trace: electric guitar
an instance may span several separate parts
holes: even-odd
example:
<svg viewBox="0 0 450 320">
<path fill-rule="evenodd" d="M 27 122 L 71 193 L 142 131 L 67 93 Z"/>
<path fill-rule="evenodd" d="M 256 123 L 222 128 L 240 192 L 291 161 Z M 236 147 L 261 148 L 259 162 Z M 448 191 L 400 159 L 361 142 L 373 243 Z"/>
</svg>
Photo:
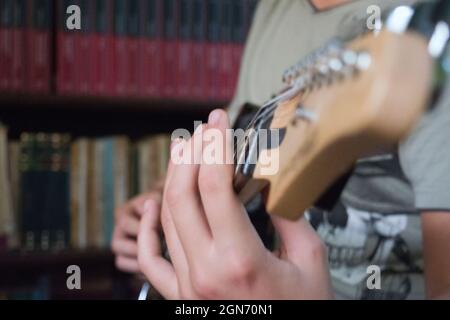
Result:
<svg viewBox="0 0 450 320">
<path fill-rule="evenodd" d="M 433 86 L 433 73 L 436 59 L 440 57 L 447 46 L 449 37 L 448 30 L 449 1 L 421 5 L 414 9 L 409 7 L 398 7 L 391 12 L 383 29 L 376 34 L 372 32 L 361 36 L 347 43 L 333 41 L 304 59 L 285 73 L 284 78 L 287 87 L 281 94 L 262 106 L 246 130 L 245 138 L 237 142 L 235 182 L 235 188 L 243 203 L 247 203 L 258 194 L 262 192 L 267 213 L 291 219 L 297 219 L 310 207 L 316 203 L 330 186 L 350 169 L 358 159 L 394 147 L 407 136 L 429 104 Z M 268 132 L 276 134 L 267 147 L 259 147 L 261 140 L 267 141 Z"/>
</svg>

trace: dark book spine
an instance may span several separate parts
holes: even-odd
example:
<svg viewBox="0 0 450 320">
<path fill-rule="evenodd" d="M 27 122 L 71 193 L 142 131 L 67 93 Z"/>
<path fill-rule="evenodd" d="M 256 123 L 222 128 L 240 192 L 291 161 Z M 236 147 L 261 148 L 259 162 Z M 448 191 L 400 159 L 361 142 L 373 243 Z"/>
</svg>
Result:
<svg viewBox="0 0 450 320">
<path fill-rule="evenodd" d="M 79 95 L 85 95 L 89 94 L 93 85 L 93 50 L 94 52 L 92 44 L 95 12 L 95 1 L 89 0 L 80 0 L 81 18 L 81 30 L 77 31 L 78 35 L 76 38 L 76 53 L 75 57 L 76 65 L 76 93 Z"/>
<path fill-rule="evenodd" d="M 21 135 L 20 142 L 20 157 L 19 161 L 20 179 L 20 199 L 21 199 L 19 211 L 20 211 L 20 226 L 22 247 L 26 250 L 33 250 L 37 249 L 40 241 L 39 224 L 39 220 L 38 213 L 41 208 L 38 196 L 36 193 L 38 184 L 39 182 L 36 167 L 36 144 L 34 135 L 26 133 Z"/>
<path fill-rule="evenodd" d="M 179 0 L 179 16 L 178 33 L 179 37 L 178 44 L 178 73 L 177 77 L 178 81 L 177 96 L 181 98 L 192 98 L 191 74 L 195 72 L 192 59 L 193 39 L 193 6 L 191 0 Z"/>
<path fill-rule="evenodd" d="M 14 14 L 12 42 L 12 50 L 13 54 L 12 67 L 12 74 L 11 87 L 12 91 L 17 92 L 23 92 L 25 88 L 25 54 L 26 50 L 25 43 L 25 32 L 26 10 L 26 0 L 14 0 Z"/>
<path fill-rule="evenodd" d="M 128 65 L 127 78 L 126 85 L 127 83 L 127 95 L 132 96 L 138 96 L 140 84 L 139 73 L 140 64 L 139 57 L 139 40 L 141 36 L 141 27 L 140 18 L 141 2 L 138 0 L 128 0 L 127 17 L 127 37 L 126 41 Z"/>
<path fill-rule="evenodd" d="M 195 68 L 195 72 L 192 73 L 191 81 L 193 85 L 192 91 L 194 98 L 200 100 L 205 98 L 206 78 L 206 68 L 205 64 L 206 54 L 206 48 L 205 44 L 206 40 L 206 0 L 193 0 L 193 26 L 192 63 Z"/>
<path fill-rule="evenodd" d="M 162 60 L 163 70 L 162 74 L 163 80 L 163 95 L 166 97 L 173 98 L 177 90 L 177 59 L 178 55 L 177 38 L 178 2 L 175 0 L 163 0 L 163 15 L 163 62 Z"/>
<path fill-rule="evenodd" d="M 46 214 L 49 217 L 50 245 L 52 249 L 59 250 L 68 249 L 70 240 L 70 198 L 69 181 L 70 171 L 69 167 L 70 149 L 70 139 L 67 135 L 59 134 L 52 134 L 49 138 L 47 177 L 48 185 L 47 189 Z"/>
<path fill-rule="evenodd" d="M 163 17 L 162 13 L 163 7 L 163 0 L 143 0 L 143 25 L 142 27 L 143 33 L 141 49 L 141 59 L 142 63 L 141 74 L 141 83 L 142 87 L 141 91 L 144 96 L 160 96 L 162 89 L 162 50 L 162 27 Z"/>
<path fill-rule="evenodd" d="M 206 69 L 207 79 L 206 94 L 209 99 L 213 100 L 218 98 L 219 84 L 219 72 L 218 72 L 220 60 L 220 49 L 219 45 L 220 33 L 220 0 L 207 0 L 207 31 L 206 54 Z"/>
<path fill-rule="evenodd" d="M 63 95 L 72 95 L 75 93 L 76 81 L 76 44 L 79 31 L 77 30 L 68 30 L 66 23 L 67 16 L 66 11 L 70 5 L 77 5 L 79 4 L 78 0 L 58 0 L 56 5 L 57 13 L 56 58 L 56 89 L 58 94 Z"/>
<path fill-rule="evenodd" d="M 13 31 L 13 24 L 14 10 L 13 0 L 0 0 L 0 91 L 6 91 L 11 89 L 12 72 L 13 54 Z"/>
<path fill-rule="evenodd" d="M 28 91 L 35 93 L 47 93 L 50 91 L 51 61 L 51 37 L 50 35 L 52 23 L 52 9 L 51 0 L 28 0 L 30 3 L 29 8 L 31 9 L 28 16 L 27 45 L 27 55 L 28 67 L 27 69 Z"/>
<path fill-rule="evenodd" d="M 126 39 L 127 27 L 126 15 L 127 11 L 127 0 L 115 0 L 114 3 L 114 61 L 115 71 L 114 69 L 115 77 L 114 75 L 115 83 L 115 94 L 121 96 L 126 95 L 127 83 L 128 62 L 127 53 L 127 43 Z"/>
<path fill-rule="evenodd" d="M 51 159 L 53 151 L 49 134 L 39 133 L 36 136 L 36 144 L 37 148 L 36 157 L 37 172 L 40 189 L 39 191 L 35 190 L 39 195 L 39 198 L 33 200 L 40 203 L 40 210 L 36 213 L 39 218 L 39 235 L 40 233 L 38 248 L 45 251 L 50 249 L 50 235 L 52 231 L 52 208 L 58 197 L 58 190 L 55 184 L 55 180 L 51 170 Z"/>
</svg>

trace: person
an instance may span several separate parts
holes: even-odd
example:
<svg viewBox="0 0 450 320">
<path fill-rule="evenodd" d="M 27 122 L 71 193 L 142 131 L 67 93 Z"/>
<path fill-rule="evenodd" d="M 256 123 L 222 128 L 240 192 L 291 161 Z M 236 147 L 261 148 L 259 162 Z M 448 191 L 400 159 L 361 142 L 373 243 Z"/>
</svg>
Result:
<svg viewBox="0 0 450 320">
<path fill-rule="evenodd" d="M 118 267 L 133 272 L 141 271 L 163 296 L 169 298 L 286 298 L 323 299 L 334 298 L 374 299 L 450 298 L 450 140 L 447 136 L 450 125 L 450 85 L 447 85 L 432 112 L 425 115 L 409 137 L 398 147 L 398 152 L 359 161 L 337 205 L 329 212 L 312 209 L 306 213 L 306 219 L 292 222 L 270 217 L 281 241 L 279 250 L 271 252 L 264 248 L 232 188 L 232 165 L 169 165 L 164 191 L 141 196 L 129 202 L 119 211 L 113 245 Z M 397 5 L 418 3 L 424 1 L 324 0 L 260 0 L 244 54 L 237 92 L 228 110 L 228 117 L 235 121 L 240 106 L 247 102 L 260 105 L 282 88 L 280 74 L 304 56 L 338 34 L 356 33 L 366 28 L 367 7 L 375 4 L 384 9 Z M 229 126 L 227 114 L 216 109 L 203 129 L 214 128 L 223 131 Z M 373 291 L 367 287 L 368 269 L 372 264 L 381 268 L 381 287 Z M 170 262 L 162 257 L 158 235 L 162 226 L 170 254 Z M 202 135 L 197 133 L 189 142 L 180 142 L 186 148 L 193 148 L 193 142 Z"/>
</svg>

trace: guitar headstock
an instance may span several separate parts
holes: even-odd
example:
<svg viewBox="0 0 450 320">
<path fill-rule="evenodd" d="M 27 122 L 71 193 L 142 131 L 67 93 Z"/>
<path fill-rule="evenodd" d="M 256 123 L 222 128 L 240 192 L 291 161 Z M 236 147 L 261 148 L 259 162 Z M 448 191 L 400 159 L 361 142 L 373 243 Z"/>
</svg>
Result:
<svg viewBox="0 0 450 320">
<path fill-rule="evenodd" d="M 287 73 L 286 80 L 290 85 L 290 89 L 262 109 L 256 132 L 261 129 L 271 129 L 280 133 L 278 144 L 258 151 L 258 162 L 244 174 L 253 178 L 238 188 L 243 201 L 249 200 L 254 191 L 265 189 L 267 212 L 295 220 L 319 198 L 326 189 L 352 166 L 357 159 L 394 146 L 407 135 L 421 115 L 428 101 L 432 79 L 433 62 L 428 52 L 426 39 L 415 33 L 397 34 L 383 29 L 379 34 L 367 34 L 345 45 L 331 44 L 306 60 L 305 64 Z M 270 166 L 277 168 L 269 175 L 261 158 L 270 159 Z M 236 166 L 238 173 L 246 168 L 245 164 Z M 271 116 L 264 116 L 264 112 Z"/>
</svg>

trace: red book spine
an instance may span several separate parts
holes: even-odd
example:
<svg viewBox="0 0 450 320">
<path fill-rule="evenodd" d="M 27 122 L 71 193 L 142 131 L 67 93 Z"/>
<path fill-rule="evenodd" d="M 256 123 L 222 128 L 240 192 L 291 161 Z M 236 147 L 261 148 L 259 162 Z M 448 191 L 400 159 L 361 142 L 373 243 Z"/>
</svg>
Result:
<svg viewBox="0 0 450 320">
<path fill-rule="evenodd" d="M 27 45 L 28 67 L 27 73 L 28 91 L 34 93 L 48 93 L 50 90 L 50 71 L 51 67 L 50 40 L 51 10 L 52 9 L 50 0 L 35 0 L 30 3 L 29 22 L 27 33 Z"/>
<path fill-rule="evenodd" d="M 193 69 L 191 73 L 192 93 L 194 99 L 199 100 L 205 99 L 207 81 L 206 83 L 206 68 L 205 64 L 206 56 L 206 0 L 193 0 L 194 9 L 193 14 L 193 32 L 192 55 L 192 63 Z"/>
<path fill-rule="evenodd" d="M 190 77 L 192 70 L 192 43 L 188 40 L 184 40 L 179 42 L 178 50 L 179 54 L 178 63 L 178 74 L 177 78 L 178 82 L 177 92 L 176 96 L 182 98 L 191 98 L 192 92 L 191 86 Z"/>
<path fill-rule="evenodd" d="M 179 17 L 178 32 L 179 37 L 178 46 L 178 72 L 177 77 L 178 81 L 177 92 L 177 97 L 182 98 L 192 98 L 192 94 L 191 73 L 195 71 L 192 66 L 193 64 L 192 59 L 193 51 L 192 53 L 193 45 L 192 41 L 193 13 L 193 8 L 191 0 L 181 0 L 180 3 Z"/>
<path fill-rule="evenodd" d="M 220 0 L 208 0 L 207 19 L 207 39 L 206 46 L 207 50 L 206 55 L 206 62 L 207 84 L 206 88 L 207 96 L 210 100 L 215 100 L 219 98 L 220 78 L 219 68 L 220 66 L 220 23 Z"/>
<path fill-rule="evenodd" d="M 162 0 L 143 0 L 142 7 L 142 34 L 140 48 L 140 60 L 141 64 L 140 73 L 140 91 L 143 96 L 150 97 L 161 96 L 162 59 L 161 55 L 162 49 L 162 43 L 161 39 L 162 33 Z"/>
<path fill-rule="evenodd" d="M 128 65 L 126 86 L 127 85 L 126 91 L 127 95 L 132 96 L 136 96 L 139 94 L 140 82 L 140 74 L 139 70 L 140 66 L 140 54 L 139 45 L 141 33 L 140 14 L 140 4 L 141 4 L 139 0 L 128 0 L 127 17 L 127 34 L 126 41 Z"/>
<path fill-rule="evenodd" d="M 164 35 L 163 42 L 163 53 L 162 51 L 163 59 L 162 64 L 163 68 L 162 77 L 163 82 L 162 93 L 164 97 L 171 98 L 175 97 L 177 90 L 177 70 L 178 60 L 177 62 L 178 54 L 177 27 L 177 9 L 178 5 L 176 0 L 164 0 L 163 17 L 163 31 Z"/>
<path fill-rule="evenodd" d="M 76 40 L 79 30 L 68 30 L 66 24 L 66 9 L 72 4 L 78 4 L 78 1 L 62 0 L 57 1 L 57 17 L 58 23 L 56 41 L 56 88 L 58 94 L 63 95 L 71 95 L 75 94 L 76 76 Z"/>
<path fill-rule="evenodd" d="M 233 95 L 231 81 L 232 83 L 232 46 L 231 42 L 232 12 L 231 0 L 222 0 L 221 4 L 220 29 L 220 40 L 219 45 L 220 59 L 218 71 L 219 77 L 219 86 L 218 99 L 223 102 L 230 101 Z"/>
<path fill-rule="evenodd" d="M 112 0 L 96 0 L 95 17 L 95 31 L 92 36 L 93 48 L 92 52 L 93 56 L 92 59 L 94 62 L 92 79 L 93 83 L 92 88 L 92 94 L 95 95 L 106 96 L 112 94 L 113 88 L 113 51 L 112 22 L 113 24 Z"/>
<path fill-rule="evenodd" d="M 4 0 L 0 2 L 1 6 L 0 9 L 0 91 L 7 91 L 11 89 L 12 72 L 13 52 L 13 19 L 14 13 L 13 8 L 14 8 L 12 0 Z"/>
<path fill-rule="evenodd" d="M 93 54 L 93 27 L 94 19 L 95 1 L 89 0 L 80 0 L 81 16 L 81 30 L 77 32 L 78 34 L 75 41 L 76 52 L 75 59 L 75 75 L 76 82 L 75 89 L 77 95 L 86 95 L 90 94 L 92 89 L 94 72 L 93 71 L 93 62 L 92 58 Z"/>
<path fill-rule="evenodd" d="M 114 94 L 120 96 L 125 96 L 127 93 L 127 85 L 128 71 L 127 42 L 126 36 L 127 26 L 126 18 L 127 6 L 128 0 L 115 0 L 114 3 L 114 74 Z"/>
<path fill-rule="evenodd" d="M 25 32 L 26 10 L 26 0 L 15 0 L 14 3 L 14 24 L 12 38 L 13 57 L 12 62 L 12 71 L 11 90 L 17 92 L 23 92 L 25 89 L 25 54 L 26 50 L 25 41 Z"/>
</svg>

